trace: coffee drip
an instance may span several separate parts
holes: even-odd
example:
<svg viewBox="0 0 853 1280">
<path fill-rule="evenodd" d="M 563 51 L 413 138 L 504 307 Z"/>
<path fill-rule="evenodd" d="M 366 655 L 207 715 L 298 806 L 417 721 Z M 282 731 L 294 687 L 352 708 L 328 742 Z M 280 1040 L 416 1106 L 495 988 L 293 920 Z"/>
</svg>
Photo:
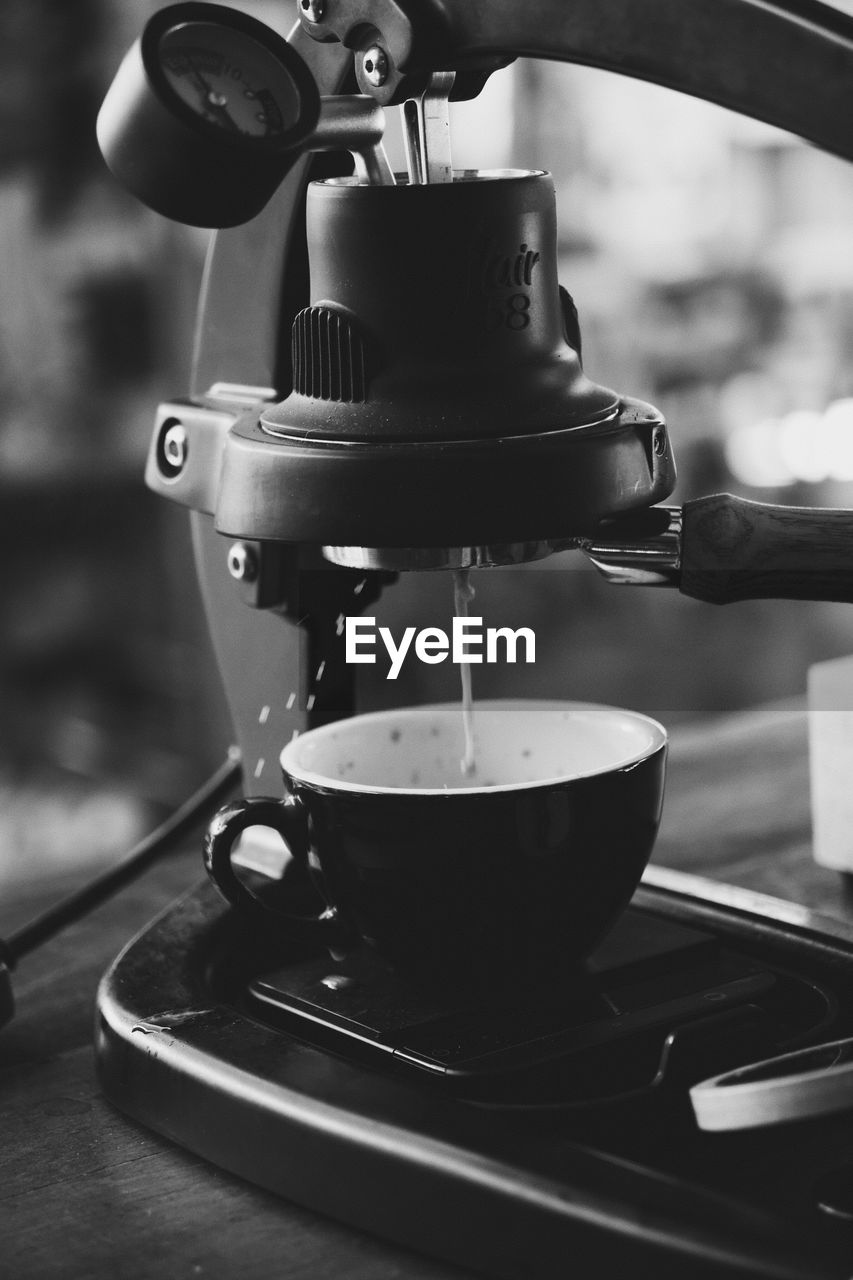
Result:
<svg viewBox="0 0 853 1280">
<path fill-rule="evenodd" d="M 465 744 L 463 756 L 460 765 L 463 777 L 472 778 L 476 773 L 476 766 L 473 723 L 473 705 L 471 663 L 459 662 L 462 691 L 462 715 Z M 469 605 L 475 594 L 475 589 L 470 581 L 470 570 L 460 569 L 453 572 L 454 592 L 454 612 L 457 617 L 467 618 L 469 614 Z"/>
</svg>

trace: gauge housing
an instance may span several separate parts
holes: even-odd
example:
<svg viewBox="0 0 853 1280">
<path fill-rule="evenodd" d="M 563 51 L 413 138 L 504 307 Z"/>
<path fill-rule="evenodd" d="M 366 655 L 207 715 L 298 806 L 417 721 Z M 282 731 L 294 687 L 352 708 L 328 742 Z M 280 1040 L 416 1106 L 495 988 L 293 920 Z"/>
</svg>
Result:
<svg viewBox="0 0 853 1280">
<path fill-rule="evenodd" d="M 300 148 L 317 126 L 321 97 L 310 71 L 295 49 L 269 27 L 246 14 L 206 3 L 185 3 L 168 7 L 155 14 L 124 60 L 101 108 L 97 123 L 98 140 L 106 161 L 114 175 L 148 206 L 167 217 L 190 225 L 221 228 L 242 224 L 260 213 L 300 153 Z M 217 59 L 229 48 L 236 71 L 243 57 L 276 82 L 264 84 L 261 111 L 271 119 L 274 105 L 282 123 L 267 133 L 250 133 L 236 125 L 223 104 L 205 108 L 203 97 L 197 110 L 179 92 L 165 64 L 168 38 L 185 28 L 192 39 L 213 41 L 212 58 Z M 219 96 L 210 88 L 207 97 L 213 103 Z M 203 88 L 208 87 L 201 72 L 195 72 Z M 217 109 L 223 112 L 221 119 L 210 118 Z"/>
</svg>

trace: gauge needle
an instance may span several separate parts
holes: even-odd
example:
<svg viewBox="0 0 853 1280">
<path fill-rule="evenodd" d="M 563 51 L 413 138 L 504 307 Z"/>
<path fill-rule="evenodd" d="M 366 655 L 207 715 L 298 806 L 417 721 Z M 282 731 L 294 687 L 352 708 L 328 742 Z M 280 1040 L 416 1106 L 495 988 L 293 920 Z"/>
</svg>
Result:
<svg viewBox="0 0 853 1280">
<path fill-rule="evenodd" d="M 187 61 L 193 75 L 204 95 L 205 104 L 210 111 L 215 112 L 220 119 L 233 131 L 240 132 L 239 127 L 228 111 L 226 104 L 227 100 L 216 93 L 212 87 L 198 70 L 191 58 L 187 57 Z"/>
</svg>

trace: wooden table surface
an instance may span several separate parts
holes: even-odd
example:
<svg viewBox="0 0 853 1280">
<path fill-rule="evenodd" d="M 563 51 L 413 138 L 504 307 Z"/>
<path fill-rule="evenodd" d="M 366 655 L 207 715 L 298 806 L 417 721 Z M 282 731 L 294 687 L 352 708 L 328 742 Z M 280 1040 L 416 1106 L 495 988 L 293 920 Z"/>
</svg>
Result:
<svg viewBox="0 0 853 1280">
<path fill-rule="evenodd" d="M 188 849 L 146 874 L 139 882 L 23 962 L 14 978 L 18 1016 L 0 1035 L 0 1274 L 22 1280 L 28 1277 L 272 1277 L 283 1280 L 451 1280 L 462 1272 L 359 1234 L 257 1190 L 158 1139 L 114 1111 L 98 1093 L 91 1048 L 94 993 L 100 974 L 129 937 L 199 877 L 198 850 Z M 817 868 L 811 860 L 806 717 L 802 711 L 768 709 L 673 732 L 665 818 L 654 857 L 657 863 L 731 882 L 803 904 L 836 919 L 853 921 L 853 909 L 838 875 Z M 73 884 L 54 882 L 24 887 L 1 905 L 0 930 L 6 934 Z"/>
</svg>

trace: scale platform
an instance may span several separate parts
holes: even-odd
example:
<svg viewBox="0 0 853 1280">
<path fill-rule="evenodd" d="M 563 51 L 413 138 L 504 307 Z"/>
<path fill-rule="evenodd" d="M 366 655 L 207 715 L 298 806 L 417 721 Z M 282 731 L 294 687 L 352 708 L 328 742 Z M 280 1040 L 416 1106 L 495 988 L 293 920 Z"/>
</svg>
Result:
<svg viewBox="0 0 853 1280">
<path fill-rule="evenodd" d="M 172 907 L 125 948 L 101 983 L 96 1047 L 104 1092 L 116 1106 L 170 1140 L 275 1193 L 365 1230 L 500 1279 L 554 1276 L 557 1266 L 581 1277 L 649 1273 L 661 1278 L 758 1276 L 802 1280 L 849 1276 L 853 1265 L 853 1157 L 853 1112 L 765 1129 L 703 1134 L 696 1125 L 688 1097 L 690 1084 L 735 1066 L 853 1034 L 853 942 L 683 893 L 644 884 L 617 928 L 572 981 L 488 997 L 414 995 L 365 948 L 338 963 L 319 951 L 245 925 L 206 882 Z"/>
</svg>

